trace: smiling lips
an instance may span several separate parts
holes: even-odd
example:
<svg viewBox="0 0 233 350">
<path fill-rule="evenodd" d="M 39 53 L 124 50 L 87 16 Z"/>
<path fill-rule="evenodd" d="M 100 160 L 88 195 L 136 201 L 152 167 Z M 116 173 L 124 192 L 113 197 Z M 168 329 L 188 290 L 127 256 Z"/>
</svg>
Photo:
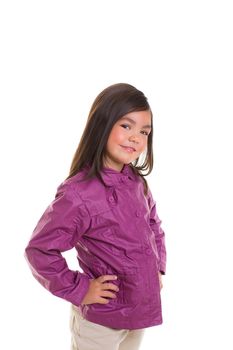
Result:
<svg viewBox="0 0 233 350">
<path fill-rule="evenodd" d="M 126 152 L 131 153 L 135 152 L 136 150 L 135 149 L 131 147 L 121 146 Z"/>
</svg>

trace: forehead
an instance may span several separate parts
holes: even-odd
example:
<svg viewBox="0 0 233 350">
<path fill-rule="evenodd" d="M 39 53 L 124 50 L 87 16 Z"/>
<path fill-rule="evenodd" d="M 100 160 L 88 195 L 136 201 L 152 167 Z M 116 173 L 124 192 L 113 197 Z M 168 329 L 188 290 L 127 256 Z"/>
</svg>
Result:
<svg viewBox="0 0 233 350">
<path fill-rule="evenodd" d="M 132 124 L 134 125 L 138 125 L 141 127 L 147 128 L 151 128 L 152 116 L 150 111 L 148 110 L 144 111 L 137 111 L 129 113 L 123 116 L 118 120 L 121 121 L 127 121 Z"/>
</svg>

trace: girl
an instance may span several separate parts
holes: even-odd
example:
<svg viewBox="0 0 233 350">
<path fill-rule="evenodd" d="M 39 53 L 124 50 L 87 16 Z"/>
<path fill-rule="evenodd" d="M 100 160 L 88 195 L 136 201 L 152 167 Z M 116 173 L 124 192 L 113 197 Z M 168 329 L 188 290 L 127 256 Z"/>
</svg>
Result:
<svg viewBox="0 0 233 350">
<path fill-rule="evenodd" d="M 84 131 L 71 165 L 69 176 L 58 186 L 55 198 L 42 215 L 25 250 L 25 255 L 34 276 L 42 285 L 55 295 L 71 302 L 71 319 L 72 349 L 81 350 L 134 350 L 139 349 L 145 328 L 161 324 L 162 320 L 160 291 L 162 287 L 161 275 L 165 274 L 166 262 L 166 252 L 164 234 L 156 209 L 156 205 L 142 171 L 148 169 L 147 175 L 152 171 L 153 163 L 152 141 L 153 131 L 152 111 L 144 94 L 131 85 L 120 83 L 108 87 L 99 94 L 92 105 Z M 70 270 L 61 253 L 74 247 L 77 251 L 77 259 L 83 272 Z"/>
</svg>

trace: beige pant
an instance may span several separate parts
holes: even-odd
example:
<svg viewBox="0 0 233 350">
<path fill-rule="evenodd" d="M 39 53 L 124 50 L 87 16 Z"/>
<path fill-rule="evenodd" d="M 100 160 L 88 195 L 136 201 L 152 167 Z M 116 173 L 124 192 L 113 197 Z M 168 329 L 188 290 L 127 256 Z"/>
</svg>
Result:
<svg viewBox="0 0 233 350">
<path fill-rule="evenodd" d="M 78 311 L 74 305 L 71 305 L 71 312 L 70 327 L 72 336 L 72 340 L 71 349 L 74 350 L 138 350 L 140 346 L 144 333 L 144 329 L 131 330 L 123 329 L 115 329 L 100 325 L 89 321 L 83 318 Z"/>
</svg>

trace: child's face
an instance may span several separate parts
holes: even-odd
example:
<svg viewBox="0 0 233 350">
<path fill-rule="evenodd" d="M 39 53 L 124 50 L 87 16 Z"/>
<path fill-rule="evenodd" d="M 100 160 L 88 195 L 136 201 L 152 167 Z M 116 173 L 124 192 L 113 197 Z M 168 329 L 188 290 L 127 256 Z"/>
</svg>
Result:
<svg viewBox="0 0 233 350">
<path fill-rule="evenodd" d="M 151 115 L 150 111 L 146 110 L 147 111 L 137 111 L 126 114 L 115 123 L 111 131 L 107 142 L 107 146 L 106 153 L 104 159 L 104 166 L 120 171 L 124 164 L 128 164 L 137 159 L 140 155 L 146 149 L 148 140 L 148 136 L 151 130 Z"/>
</svg>

